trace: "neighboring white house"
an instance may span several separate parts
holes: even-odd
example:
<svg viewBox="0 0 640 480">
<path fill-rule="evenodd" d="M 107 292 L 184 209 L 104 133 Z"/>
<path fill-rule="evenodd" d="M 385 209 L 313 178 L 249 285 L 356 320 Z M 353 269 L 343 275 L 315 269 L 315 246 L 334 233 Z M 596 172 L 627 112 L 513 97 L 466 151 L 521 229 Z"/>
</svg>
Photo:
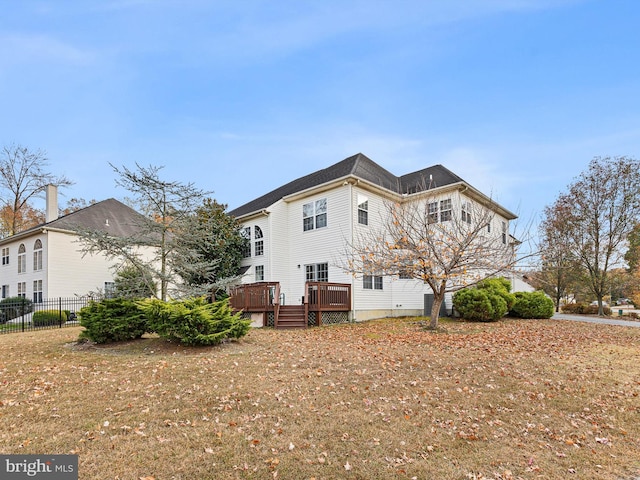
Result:
<svg viewBox="0 0 640 480">
<path fill-rule="evenodd" d="M 472 202 L 488 203 L 495 213 L 490 234 L 496 236 L 496 241 L 511 242 L 508 223 L 517 217 L 440 164 L 399 177 L 386 170 L 362 154 L 357 154 L 331 166 L 292 181 L 229 212 L 241 222 L 246 237 L 250 239 L 250 247 L 242 264 L 245 274 L 242 283 L 265 282 L 279 282 L 281 301 L 286 305 L 301 304 L 304 300 L 306 281 L 334 282 L 351 285 L 351 318 L 358 321 L 386 316 L 420 315 L 424 308 L 424 295 L 431 292 L 430 288 L 417 280 L 394 277 L 354 277 L 342 269 L 345 248 L 364 230 L 378 226 L 387 200 L 400 202 L 426 191 L 438 198 L 436 215 L 443 219 Z"/>
<path fill-rule="evenodd" d="M 115 264 L 102 255 L 82 255 L 77 228 L 80 227 L 103 230 L 114 236 L 130 236 L 140 224 L 141 214 L 115 199 L 105 200 L 58 218 L 57 188 L 50 186 L 47 191 L 46 222 L 43 224 L 0 240 L 1 261 L 0 272 L 1 298 L 22 297 L 38 303 L 48 299 L 82 296 L 94 292 L 108 293 L 113 287 L 113 279 L 114 273 L 111 268 Z"/>
</svg>

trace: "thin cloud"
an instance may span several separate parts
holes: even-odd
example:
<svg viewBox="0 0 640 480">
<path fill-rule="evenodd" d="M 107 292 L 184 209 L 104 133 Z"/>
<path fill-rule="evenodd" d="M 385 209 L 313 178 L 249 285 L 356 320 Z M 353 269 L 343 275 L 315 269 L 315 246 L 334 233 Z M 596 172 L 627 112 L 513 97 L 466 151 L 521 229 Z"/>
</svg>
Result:
<svg viewBox="0 0 640 480">
<path fill-rule="evenodd" d="M 86 49 L 82 49 L 49 35 L 5 34 L 0 36 L 0 57 L 5 65 L 29 63 L 53 63 L 57 65 L 63 64 L 68 65 L 88 65 L 94 61 L 94 54 Z"/>
</svg>

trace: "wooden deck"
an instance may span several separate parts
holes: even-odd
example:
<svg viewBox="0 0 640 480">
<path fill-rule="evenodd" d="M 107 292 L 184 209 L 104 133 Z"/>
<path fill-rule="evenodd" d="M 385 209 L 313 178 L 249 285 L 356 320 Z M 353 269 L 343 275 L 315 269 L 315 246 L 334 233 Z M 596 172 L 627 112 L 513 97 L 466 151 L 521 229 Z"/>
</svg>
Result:
<svg viewBox="0 0 640 480">
<path fill-rule="evenodd" d="M 325 282 L 306 282 L 304 301 L 302 305 L 280 305 L 280 286 L 279 282 L 259 282 L 255 283 L 239 285 L 230 289 L 230 300 L 233 310 L 254 313 L 263 313 L 263 326 L 267 326 L 267 319 L 272 312 L 275 328 L 305 328 L 311 323 L 317 326 L 323 325 L 323 315 L 332 312 L 343 312 L 348 313 L 351 309 L 351 285 Z"/>
</svg>

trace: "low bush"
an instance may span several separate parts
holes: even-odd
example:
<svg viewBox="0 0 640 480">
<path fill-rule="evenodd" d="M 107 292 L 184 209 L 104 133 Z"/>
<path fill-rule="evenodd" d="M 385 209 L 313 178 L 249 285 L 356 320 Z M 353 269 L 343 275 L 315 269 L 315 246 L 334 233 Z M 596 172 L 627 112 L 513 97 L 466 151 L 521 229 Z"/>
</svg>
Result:
<svg viewBox="0 0 640 480">
<path fill-rule="evenodd" d="M 210 303 L 203 297 L 189 300 L 164 302 L 156 299 L 144 300 L 137 302 L 148 319 L 150 330 L 167 339 L 178 341 L 186 345 L 216 345 L 229 338 L 240 338 L 248 333 L 250 326 L 250 320 L 241 318 L 239 313 L 233 314 L 228 298 Z"/>
<path fill-rule="evenodd" d="M 555 309 L 554 302 L 541 291 L 534 292 L 515 292 L 515 302 L 510 311 L 511 316 L 528 319 L 544 319 L 552 317 Z"/>
<path fill-rule="evenodd" d="M 454 307 L 465 320 L 488 322 L 489 321 L 495 321 L 504 316 L 507 311 L 507 306 L 505 301 L 499 295 L 492 295 L 486 291 L 474 288 L 460 290 L 455 293 L 453 299 Z"/>
<path fill-rule="evenodd" d="M 580 303 L 573 304 L 568 304 L 561 307 L 561 313 L 571 314 L 598 315 L 598 306 Z M 603 306 L 603 315 L 611 315 L 612 311 L 610 307 Z"/>
<path fill-rule="evenodd" d="M 453 297 L 453 303 L 454 307 L 465 320 L 488 322 L 489 321 L 496 321 L 503 317 L 515 303 L 515 296 L 509 292 L 511 285 L 509 281 L 503 278 L 493 278 L 482 281 L 475 287 L 464 289 L 455 293 Z"/>
<path fill-rule="evenodd" d="M 66 322 L 68 318 L 68 314 L 64 311 L 54 310 L 41 310 L 34 313 L 32 318 L 33 326 L 38 327 L 58 325 L 62 325 Z"/>
<path fill-rule="evenodd" d="M 146 317 L 135 302 L 131 300 L 117 298 L 91 302 L 80 310 L 80 325 L 85 328 L 80 335 L 80 339 L 88 339 L 97 343 L 103 343 L 129 340 L 139 338 L 148 331 Z"/>
</svg>

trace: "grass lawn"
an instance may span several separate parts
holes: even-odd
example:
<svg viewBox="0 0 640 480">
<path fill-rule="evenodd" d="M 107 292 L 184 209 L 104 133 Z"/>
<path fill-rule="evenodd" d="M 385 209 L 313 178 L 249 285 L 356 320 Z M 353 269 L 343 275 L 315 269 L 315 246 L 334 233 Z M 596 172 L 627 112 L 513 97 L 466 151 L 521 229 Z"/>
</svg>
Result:
<svg viewBox="0 0 640 480">
<path fill-rule="evenodd" d="M 630 480 L 640 477 L 640 329 L 569 322 L 508 320 L 487 324 L 442 321 L 438 334 L 424 330 L 415 321 L 399 319 L 292 331 L 257 329 L 240 341 L 216 347 L 186 348 L 154 338 L 100 347 L 74 345 L 81 327 L 0 335 L 0 453 L 78 453 L 80 479 L 368 479 L 599 479 Z"/>
</svg>

